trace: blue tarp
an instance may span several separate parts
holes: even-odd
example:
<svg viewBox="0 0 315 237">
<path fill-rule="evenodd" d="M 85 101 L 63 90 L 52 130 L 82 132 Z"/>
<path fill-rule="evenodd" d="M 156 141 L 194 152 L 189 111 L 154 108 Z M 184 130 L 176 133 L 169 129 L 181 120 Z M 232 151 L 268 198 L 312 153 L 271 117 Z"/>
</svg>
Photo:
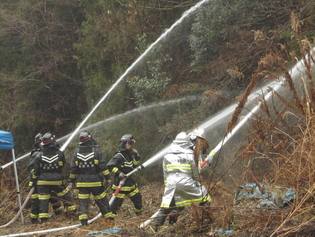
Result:
<svg viewBox="0 0 315 237">
<path fill-rule="evenodd" d="M 254 206 L 262 208 L 269 208 L 276 209 L 279 207 L 283 207 L 293 202 L 295 198 L 295 192 L 293 189 L 276 186 L 267 186 L 263 184 L 259 184 L 264 191 L 264 193 L 261 192 L 258 186 L 254 183 L 249 183 L 239 187 L 236 194 L 236 204 L 242 203 L 242 205 L 250 206 Z"/>
<path fill-rule="evenodd" d="M 12 133 L 0 130 L 0 149 L 14 149 L 14 145 Z"/>
</svg>

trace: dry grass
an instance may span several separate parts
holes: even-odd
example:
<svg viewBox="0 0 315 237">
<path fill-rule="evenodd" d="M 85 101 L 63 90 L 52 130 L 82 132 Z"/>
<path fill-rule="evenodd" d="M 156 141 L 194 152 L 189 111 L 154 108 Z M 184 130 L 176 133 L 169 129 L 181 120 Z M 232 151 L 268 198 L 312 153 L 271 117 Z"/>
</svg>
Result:
<svg viewBox="0 0 315 237">
<path fill-rule="evenodd" d="M 85 236 L 90 231 L 104 230 L 110 227 L 119 227 L 125 230 L 110 236 L 218 236 L 217 229 L 228 229 L 236 231 L 231 236 L 314 236 L 315 230 L 315 121 L 314 112 L 315 108 L 314 71 L 310 65 L 315 62 L 313 57 L 307 59 L 306 54 L 312 47 L 309 41 L 302 39 L 300 32 L 301 22 L 292 14 L 292 26 L 299 44 L 301 56 L 306 66 L 306 70 L 300 81 L 302 85 L 302 95 L 295 89 L 293 79 L 286 68 L 285 63 L 278 55 L 274 48 L 270 48 L 270 53 L 263 58 L 255 74 L 252 81 L 243 95 L 228 127 L 227 132 L 231 131 L 239 119 L 240 114 L 246 103 L 247 99 L 255 85 L 261 78 L 265 79 L 272 75 L 278 75 L 280 71 L 285 77 L 288 87 L 288 92 L 292 95 L 290 100 L 276 92 L 271 101 L 262 101 L 262 113 L 256 117 L 252 124 L 249 142 L 237 149 L 243 161 L 247 163 L 241 177 L 233 177 L 233 184 L 223 182 L 219 176 L 214 175 L 213 180 L 204 180 L 213 199 L 210 207 L 193 206 L 187 209 L 181 214 L 177 223 L 170 225 L 166 222 L 164 226 L 156 233 L 151 226 L 140 230 L 139 225 L 146 220 L 158 210 L 164 188 L 164 184 L 156 182 L 144 185 L 140 189 L 143 196 L 144 212 L 141 216 L 137 216 L 132 212 L 133 206 L 128 198 L 124 203 L 114 223 L 109 224 L 100 219 L 86 228 L 81 227 L 65 231 L 51 233 L 44 236 Z M 283 208 L 273 209 L 264 209 L 253 206 L 236 205 L 235 199 L 236 184 L 264 180 L 265 184 L 272 185 L 279 185 L 293 188 L 297 194 L 294 203 Z M 28 217 L 24 225 L 18 220 L 8 228 L 0 229 L 1 235 L 16 233 L 20 233 L 78 224 L 78 220 L 63 215 L 52 217 L 49 222 L 42 225 L 31 225 Z M 2 177 L 0 199 L 0 225 L 8 222 L 18 210 L 12 185 L 13 180 L 7 176 Z M 267 37 L 261 32 L 256 32 L 257 44 L 263 44 Z M 98 210 L 92 201 L 91 217 L 97 214 Z M 252 163 L 259 164 L 259 169 L 253 170 Z M 30 210 L 26 209 L 23 213 L 26 218 Z M 22 190 L 22 196 L 26 196 L 28 190 Z M 235 163 L 231 163 L 228 169 L 232 169 Z M 279 107 L 279 103 L 276 99 L 283 105 Z"/>
</svg>

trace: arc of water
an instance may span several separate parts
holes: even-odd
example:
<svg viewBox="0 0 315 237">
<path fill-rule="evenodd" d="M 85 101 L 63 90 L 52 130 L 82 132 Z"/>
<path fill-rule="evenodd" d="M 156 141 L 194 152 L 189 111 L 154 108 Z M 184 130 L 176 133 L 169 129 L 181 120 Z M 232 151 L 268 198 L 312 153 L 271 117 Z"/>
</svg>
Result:
<svg viewBox="0 0 315 237">
<path fill-rule="evenodd" d="M 121 76 L 112 86 L 96 105 L 81 123 L 75 130 L 65 143 L 63 145 L 61 148 L 62 152 L 66 148 L 72 139 L 75 135 L 90 117 L 99 106 L 108 96 L 116 87 L 125 77 L 134 67 L 136 65 L 150 52 L 152 48 L 170 33 L 175 27 L 181 23 L 183 19 L 187 17 L 189 14 L 193 12 L 201 6 L 206 2 L 209 0 L 202 0 L 184 13 L 180 19 L 178 20 L 168 29 L 153 43 L 146 49 L 144 53 L 135 60 L 132 64 Z"/>
<path fill-rule="evenodd" d="M 137 59 L 122 75 L 112 86 L 96 105 L 94 107 L 91 111 L 86 117 L 79 125 L 74 131 L 68 139 L 63 145 L 60 149 L 60 150 L 64 151 L 65 149 L 71 141 L 74 136 L 75 136 L 85 123 L 99 106 L 108 96 L 124 78 L 133 68 L 136 64 L 142 60 L 156 44 L 168 35 L 175 27 L 181 23 L 183 19 L 187 17 L 189 14 L 193 12 L 201 6 L 206 2 L 209 0 L 202 0 L 185 12 L 184 13 L 180 19 L 178 20 L 168 29 L 152 44 L 147 48 L 143 54 L 139 57 Z M 73 228 L 78 226 L 80 225 L 73 225 L 75 226 L 71 226 L 54 229 L 54 231 L 64 230 L 66 229 Z M 29 233 L 22 233 L 14 235 L 9 235 L 12 236 L 16 236 L 29 235 L 30 231 Z M 46 232 L 45 231 L 41 231 L 41 233 L 46 233 L 51 232 L 50 230 L 46 230 Z M 153 156 L 154 160 L 155 160 L 160 157 L 158 157 Z M 4 169 L 3 165 L 0 169 Z M 38 233 L 36 232 L 32 232 L 32 234 Z M 166 152 L 166 149 L 162 150 Z M 143 165 L 140 167 L 144 167 L 144 163 Z M 99 215 L 94 218 L 97 218 L 100 214 Z"/>
<path fill-rule="evenodd" d="M 186 101 L 201 100 L 202 96 L 188 96 L 190 97 L 179 98 L 181 99 L 176 99 L 164 102 L 161 102 L 142 107 L 136 108 L 134 109 L 121 114 L 112 116 L 104 120 L 85 127 L 80 129 L 79 131 L 87 130 L 94 127 L 98 126 L 102 124 L 124 116 L 131 115 L 134 113 L 140 112 L 143 110 L 152 109 L 157 107 L 166 106 L 178 103 L 184 100 Z M 19 157 L 15 160 L 16 162 L 30 156 L 30 152 Z M 2 166 L 0 166 L 0 170 L 4 169 L 13 164 L 13 161 L 11 161 L 6 164 Z M 56 140 L 60 142 L 70 137 L 71 135 L 72 134 L 68 134 Z"/>
<path fill-rule="evenodd" d="M 204 161 L 200 164 L 200 168 L 204 167 L 213 157 L 226 143 L 249 119 L 251 117 L 258 111 L 262 104 L 261 100 L 253 109 L 249 111 L 245 117 L 233 128 L 231 132 L 230 132 L 223 138 L 221 142 L 218 143 L 216 147 L 212 150 L 205 161 Z M 265 99 L 267 102 L 273 93 L 279 89 L 285 80 L 286 79 L 282 76 L 279 80 L 279 81 L 275 87 L 266 94 Z M 298 73 L 302 71 L 302 67 L 304 67 L 304 64 L 302 60 L 301 60 L 291 69 L 291 73 L 292 77 L 296 77 Z M 267 89 L 275 82 L 272 82 L 266 86 L 261 90 L 266 91 L 267 91 Z"/>
<path fill-rule="evenodd" d="M 259 109 L 262 104 L 262 102 L 260 101 L 232 130 L 231 132 L 226 135 L 210 153 L 208 157 L 212 154 L 218 152 L 235 133 L 247 122 L 249 118 L 255 114 Z M 270 86 L 275 85 L 272 90 L 271 90 L 266 94 L 265 98 L 266 102 L 272 95 L 272 94 L 280 88 L 285 80 L 285 78 L 281 76 L 278 83 L 272 82 L 267 85 L 261 89 L 263 91 L 262 95 Z M 301 69 L 304 68 L 304 64 L 302 60 L 300 60 L 291 70 L 291 76 L 294 78 L 300 75 L 300 72 L 304 70 Z M 222 118 L 222 116 L 221 116 L 213 118 L 209 121 L 206 122 L 200 126 L 200 128 L 205 129 L 209 127 L 212 124 L 216 122 L 218 118 Z M 149 225 L 152 221 L 158 215 L 158 211 L 154 214 L 150 217 L 151 218 L 140 224 L 139 228 L 143 228 Z M 224 110 L 222 114 L 226 114 L 226 112 L 231 110 L 231 109 L 236 107 L 236 105 L 232 105 L 227 109 Z M 207 160 L 200 165 L 201 169 L 207 162 Z M 257 90 L 256 92 L 251 94 L 248 98 L 252 98 L 253 95 L 257 93 Z M 315 51 L 315 47 L 311 50 Z"/>
</svg>

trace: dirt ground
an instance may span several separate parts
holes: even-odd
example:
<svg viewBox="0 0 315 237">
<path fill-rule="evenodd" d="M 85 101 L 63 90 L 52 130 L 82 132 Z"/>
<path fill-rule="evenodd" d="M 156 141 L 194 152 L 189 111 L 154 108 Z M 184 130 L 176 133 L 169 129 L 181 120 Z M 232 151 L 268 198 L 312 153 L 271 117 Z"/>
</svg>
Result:
<svg viewBox="0 0 315 237">
<path fill-rule="evenodd" d="M 291 205 L 281 210 L 268 210 L 240 207 L 235 205 L 235 194 L 231 188 L 222 183 L 218 183 L 215 187 L 211 189 L 211 194 L 213 201 L 210 206 L 202 207 L 196 205 L 186 209 L 179 217 L 177 223 L 170 225 L 166 219 L 165 225 L 157 231 L 153 231 L 154 220 L 146 228 L 138 228 L 142 223 L 147 220 L 158 210 L 164 188 L 162 184 L 156 183 L 152 183 L 140 188 L 143 198 L 144 211 L 140 216 L 136 216 L 133 210 L 133 206 L 130 200 L 126 199 L 115 221 L 109 222 L 102 218 L 98 219 L 90 225 L 86 227 L 76 227 L 66 230 L 35 234 L 29 234 L 29 236 L 47 236 L 51 237 L 72 236 L 100 236 L 133 237 L 137 236 L 141 237 L 152 236 L 179 236 L 183 237 L 196 236 L 242 236 L 246 237 L 271 236 L 306 236 L 310 237 L 315 236 L 315 217 L 301 216 L 287 220 L 286 219 L 292 211 Z M 26 223 L 22 224 L 19 218 L 11 225 L 5 228 L 0 228 L 0 232 L 1 236 L 20 236 L 24 235 L 23 233 L 60 228 L 68 226 L 78 225 L 80 221 L 75 217 L 69 217 L 64 213 L 58 216 L 52 215 L 48 222 L 43 224 L 31 224 L 28 216 L 31 209 L 27 208 L 23 211 Z M 5 218 L 2 212 L 1 225 L 7 223 L 14 215 L 14 209 L 12 208 L 11 212 L 6 214 L 9 218 Z M 98 214 L 98 209 L 91 200 L 90 213 L 91 218 Z M 116 233 L 103 233 L 99 232 L 107 229 L 118 230 L 113 227 L 122 229 Z"/>
</svg>

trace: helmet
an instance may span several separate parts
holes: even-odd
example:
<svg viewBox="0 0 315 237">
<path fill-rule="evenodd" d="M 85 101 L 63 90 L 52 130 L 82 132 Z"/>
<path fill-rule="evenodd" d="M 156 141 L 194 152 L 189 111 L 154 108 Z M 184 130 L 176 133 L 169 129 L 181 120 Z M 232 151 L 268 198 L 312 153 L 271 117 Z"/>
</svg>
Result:
<svg viewBox="0 0 315 237">
<path fill-rule="evenodd" d="M 84 131 L 80 133 L 79 138 L 79 142 L 80 140 L 79 144 L 82 144 L 91 139 L 92 137 L 90 133 L 86 131 Z"/>
<path fill-rule="evenodd" d="M 40 143 L 44 146 L 49 144 L 55 141 L 54 136 L 49 132 L 47 132 L 42 138 L 42 143 Z"/>
<path fill-rule="evenodd" d="M 194 140 L 198 137 L 204 139 L 206 139 L 204 131 L 204 129 L 196 129 L 194 130 L 188 135 L 190 135 L 190 139 L 193 140 Z"/>
<path fill-rule="evenodd" d="M 185 143 L 190 142 L 190 137 L 186 132 L 182 132 L 178 134 L 173 142 L 176 143 Z"/>
<path fill-rule="evenodd" d="M 42 140 L 43 135 L 40 133 L 39 133 L 34 137 L 34 141 L 35 143 L 33 144 L 39 144 Z"/>
<path fill-rule="evenodd" d="M 135 141 L 132 134 L 125 134 L 127 135 L 123 135 L 120 140 L 120 142 L 123 142 L 128 143 L 126 142 L 131 143 L 135 143 Z"/>
<path fill-rule="evenodd" d="M 119 146 L 119 150 L 122 151 L 126 150 L 126 143 L 131 143 L 131 144 L 135 143 L 135 141 L 132 134 L 125 134 L 127 135 L 123 135 L 120 140 Z"/>
</svg>

